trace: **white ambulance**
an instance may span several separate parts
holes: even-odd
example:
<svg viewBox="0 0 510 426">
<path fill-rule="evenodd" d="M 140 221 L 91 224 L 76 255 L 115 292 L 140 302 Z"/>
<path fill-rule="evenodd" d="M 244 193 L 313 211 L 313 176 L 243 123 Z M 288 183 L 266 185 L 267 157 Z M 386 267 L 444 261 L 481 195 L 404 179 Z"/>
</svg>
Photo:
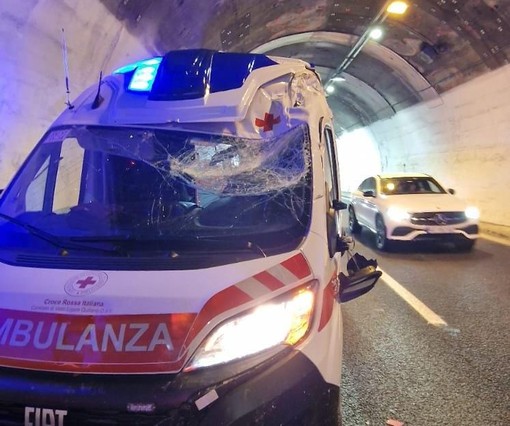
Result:
<svg viewBox="0 0 510 426">
<path fill-rule="evenodd" d="M 340 273 L 340 258 L 349 244 L 339 233 L 340 197 L 332 118 L 317 74 L 303 61 L 252 54 L 226 53 L 199 49 L 178 51 L 123 67 L 84 92 L 54 122 L 1 195 L 0 204 L 0 416 L 2 425 L 51 426 L 86 425 L 313 425 L 338 424 L 342 339 L 341 304 L 371 289 L 380 275 L 376 263 L 357 256 L 350 260 L 349 274 Z"/>
</svg>

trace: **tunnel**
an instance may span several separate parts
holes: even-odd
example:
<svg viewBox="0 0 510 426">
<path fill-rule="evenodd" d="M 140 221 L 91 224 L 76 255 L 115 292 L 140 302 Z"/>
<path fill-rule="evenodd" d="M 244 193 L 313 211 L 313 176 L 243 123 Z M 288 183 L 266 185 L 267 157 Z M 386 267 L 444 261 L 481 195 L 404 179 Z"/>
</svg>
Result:
<svg viewBox="0 0 510 426">
<path fill-rule="evenodd" d="M 327 99 L 334 113 L 339 156 L 342 191 L 348 193 L 356 188 L 365 175 L 383 171 L 421 172 L 431 174 L 481 210 L 482 231 L 509 236 L 510 212 L 506 195 L 510 185 L 509 164 L 508 121 L 510 4 L 502 0 L 414 0 L 404 15 L 382 14 L 386 2 L 371 0 L 271 1 L 263 6 L 251 1 L 214 1 L 207 5 L 197 0 L 103 0 L 91 3 L 59 0 L 31 0 L 22 3 L 4 2 L 0 10 L 3 72 L 0 77 L 2 83 L 0 135 L 0 186 L 5 187 L 16 169 L 50 123 L 65 106 L 65 102 L 96 81 L 100 72 L 109 73 L 126 63 L 164 53 L 169 50 L 200 47 L 228 51 L 263 53 L 303 59 L 312 64 L 331 89 Z M 347 67 L 339 69 L 358 41 L 362 41 L 376 25 L 383 31 L 380 40 L 368 38 Z"/>
<path fill-rule="evenodd" d="M 324 386 L 322 374 L 335 383 L 342 368 L 342 415 L 346 426 L 381 424 L 394 426 L 510 424 L 508 349 L 509 297 L 508 260 L 510 241 L 510 119 L 510 0 L 407 0 L 403 14 L 388 11 L 390 0 L 2 0 L 0 7 L 0 195 L 56 117 L 71 110 L 78 95 L 124 65 L 185 49 L 249 53 L 304 60 L 319 76 L 333 119 L 341 200 L 335 200 L 340 211 L 366 176 L 394 172 L 429 174 L 480 211 L 480 238 L 474 251 L 456 253 L 449 250 L 374 250 L 372 235 L 362 232 L 351 239 L 333 235 L 313 234 L 313 240 L 325 253 L 326 263 L 309 242 L 309 258 L 325 267 L 330 276 L 314 275 L 299 247 L 300 233 L 284 243 L 298 245 L 289 259 L 283 247 L 268 254 L 255 243 L 230 240 L 228 250 L 245 249 L 248 268 L 204 259 L 219 247 L 213 239 L 183 269 L 160 267 L 165 262 L 180 262 L 177 251 L 138 258 L 116 251 L 118 241 L 110 237 L 107 251 L 90 235 L 51 256 L 33 256 L 20 241 L 20 253 L 0 247 L 0 426 L 7 416 L 25 420 L 25 425 L 63 425 L 77 411 L 77 424 L 155 424 L 147 416 L 174 397 L 182 418 L 169 411 L 158 425 L 183 424 L 193 410 L 213 413 L 206 424 L 218 424 L 216 415 L 234 419 L 240 401 L 263 401 L 268 411 L 305 405 L 319 392 L 326 400 L 311 416 L 338 405 L 339 387 Z M 134 372 L 116 357 L 125 347 L 134 366 L 144 349 L 175 348 L 165 324 L 174 322 L 182 352 L 196 338 L 195 350 L 215 332 L 233 318 L 244 318 L 245 306 L 277 300 L 279 310 L 289 294 L 308 307 L 306 323 L 319 344 L 296 355 L 268 350 L 273 366 L 255 350 L 235 366 L 235 382 L 221 368 L 206 372 L 208 387 L 195 392 L 200 375 L 169 381 L 165 373 L 187 373 L 183 356 L 175 370 Z M 375 289 L 358 301 L 339 304 L 340 269 L 356 277 L 373 274 L 377 266 L 382 277 Z M 135 160 L 114 165 L 116 169 L 130 171 L 122 180 L 122 193 L 137 192 L 140 167 Z M 37 236 L 41 245 L 56 246 L 48 235 L 0 211 L 4 223 Z M 207 226 L 243 215 L 222 202 L 205 220 Z M 56 350 L 46 360 L 23 358 L 34 330 L 34 349 Z M 96 370 L 80 371 L 82 356 L 76 347 L 94 352 Z M 288 202 L 281 202 L 274 215 L 289 223 L 297 219 Z M 353 265 L 352 246 L 368 257 L 363 269 Z M 101 367 L 101 350 L 110 347 L 114 366 Z M 294 343 L 300 344 L 312 335 L 302 327 Z M 169 282 L 178 290 L 171 306 L 167 288 Z M 134 343 L 143 330 L 150 334 L 145 345 Z M 296 400 L 288 397 L 284 391 L 289 382 L 295 389 Z M 57 360 L 59 349 L 69 356 L 72 362 Z M 65 327 L 78 318 L 79 333 Z M 312 313 L 314 291 L 321 309 Z M 185 182 L 181 180 L 182 192 L 191 200 Z M 259 407 L 248 414 L 264 418 Z M 265 214 L 261 207 L 251 215 L 258 218 Z M 85 242 L 93 254 L 82 255 Z M 335 256 L 343 258 L 328 270 Z M 263 322 L 263 315 L 247 322 Z M 153 189 L 150 183 L 138 196 Z M 303 212 L 299 225 L 308 220 Z M 264 326 L 277 329 L 275 322 Z"/>
</svg>

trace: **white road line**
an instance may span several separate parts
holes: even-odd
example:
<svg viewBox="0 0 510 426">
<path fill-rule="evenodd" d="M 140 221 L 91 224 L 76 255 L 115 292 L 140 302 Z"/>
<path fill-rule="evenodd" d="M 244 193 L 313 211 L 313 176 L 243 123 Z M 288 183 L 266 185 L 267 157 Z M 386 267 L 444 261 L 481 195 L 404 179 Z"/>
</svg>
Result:
<svg viewBox="0 0 510 426">
<path fill-rule="evenodd" d="M 383 274 L 380 279 L 383 281 L 405 301 L 430 324 L 437 326 L 446 326 L 447 324 L 444 320 L 429 308 L 422 302 L 411 293 L 407 290 L 394 279 L 385 272 L 381 270 Z"/>
</svg>

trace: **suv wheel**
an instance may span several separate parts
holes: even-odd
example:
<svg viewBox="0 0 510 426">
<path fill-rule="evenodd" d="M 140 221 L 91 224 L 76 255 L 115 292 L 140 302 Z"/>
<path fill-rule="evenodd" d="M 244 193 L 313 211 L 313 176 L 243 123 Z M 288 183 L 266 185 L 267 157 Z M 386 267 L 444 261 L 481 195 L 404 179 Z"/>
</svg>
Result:
<svg viewBox="0 0 510 426">
<path fill-rule="evenodd" d="M 388 250 L 390 245 L 390 241 L 387 239 L 386 232 L 386 226 L 385 226 L 383 218 L 379 215 L 377 215 L 375 224 L 376 230 L 375 240 L 377 249 L 382 250 Z"/>
<path fill-rule="evenodd" d="M 360 232 L 361 231 L 361 227 L 358 222 L 353 208 L 351 205 L 349 208 L 349 229 L 351 233 L 352 234 L 356 234 Z"/>
</svg>

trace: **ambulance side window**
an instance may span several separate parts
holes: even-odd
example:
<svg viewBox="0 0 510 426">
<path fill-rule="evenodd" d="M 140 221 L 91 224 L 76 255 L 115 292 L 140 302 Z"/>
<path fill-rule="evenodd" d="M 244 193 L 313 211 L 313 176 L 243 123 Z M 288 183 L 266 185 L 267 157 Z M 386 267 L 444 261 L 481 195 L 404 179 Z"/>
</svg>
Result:
<svg viewBox="0 0 510 426">
<path fill-rule="evenodd" d="M 327 232 L 329 253 L 332 258 L 336 251 L 336 244 L 337 236 L 340 230 L 339 225 L 340 221 L 339 214 L 333 207 L 333 200 L 340 200 L 339 187 L 337 168 L 337 162 L 334 136 L 331 128 L 326 126 L 324 130 L 325 155 L 324 166 L 326 189 L 326 196 L 328 204 L 327 209 Z"/>
</svg>

